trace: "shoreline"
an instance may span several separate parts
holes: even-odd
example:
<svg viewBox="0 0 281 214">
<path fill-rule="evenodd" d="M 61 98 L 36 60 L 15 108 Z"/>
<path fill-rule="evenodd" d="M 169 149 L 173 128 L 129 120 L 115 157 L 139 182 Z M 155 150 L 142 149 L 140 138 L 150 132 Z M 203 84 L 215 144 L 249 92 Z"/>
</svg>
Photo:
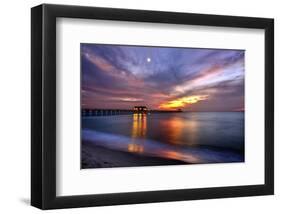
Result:
<svg viewBox="0 0 281 214">
<path fill-rule="evenodd" d="M 177 160 L 169 159 L 158 157 L 143 156 L 135 153 L 131 153 L 122 151 L 113 150 L 100 146 L 94 145 L 88 141 L 82 141 L 81 148 L 81 169 L 100 168 L 124 167 L 150 166 L 173 165 L 183 165 L 190 164 L 183 161 Z"/>
</svg>

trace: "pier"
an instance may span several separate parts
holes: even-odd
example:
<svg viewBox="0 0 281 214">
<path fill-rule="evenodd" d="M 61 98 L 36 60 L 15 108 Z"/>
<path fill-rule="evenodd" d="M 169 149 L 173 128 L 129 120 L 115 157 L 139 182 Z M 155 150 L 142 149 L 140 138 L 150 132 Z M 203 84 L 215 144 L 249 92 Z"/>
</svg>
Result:
<svg viewBox="0 0 281 214">
<path fill-rule="evenodd" d="M 118 109 L 82 109 L 82 116 L 103 116 L 120 115 L 133 114 L 134 112 L 134 110 Z"/>
<path fill-rule="evenodd" d="M 81 115 L 85 117 L 88 116 L 106 116 L 119 115 L 138 114 L 161 113 L 178 113 L 183 111 L 181 109 L 173 110 L 152 110 L 154 109 L 149 110 L 147 107 L 143 106 L 135 106 L 134 108 L 130 109 L 81 109 Z"/>
</svg>

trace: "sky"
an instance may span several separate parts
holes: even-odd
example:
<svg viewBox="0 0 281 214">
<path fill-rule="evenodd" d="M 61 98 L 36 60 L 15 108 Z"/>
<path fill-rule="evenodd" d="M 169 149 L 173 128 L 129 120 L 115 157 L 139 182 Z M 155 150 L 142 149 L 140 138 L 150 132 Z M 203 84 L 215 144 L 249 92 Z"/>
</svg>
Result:
<svg viewBox="0 0 281 214">
<path fill-rule="evenodd" d="M 81 102 L 82 108 L 123 109 L 131 109 L 135 106 L 139 105 L 146 106 L 150 109 L 167 110 L 174 110 L 181 109 L 184 111 L 244 111 L 244 50 L 209 49 L 189 48 L 159 47 L 114 45 L 92 44 L 81 44 L 81 74 L 82 78 L 81 87 Z"/>
</svg>

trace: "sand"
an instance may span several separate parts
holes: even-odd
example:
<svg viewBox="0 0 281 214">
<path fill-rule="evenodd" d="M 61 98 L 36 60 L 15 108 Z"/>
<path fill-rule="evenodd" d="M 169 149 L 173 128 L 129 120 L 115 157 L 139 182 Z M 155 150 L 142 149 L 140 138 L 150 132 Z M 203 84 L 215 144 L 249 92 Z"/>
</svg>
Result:
<svg viewBox="0 0 281 214">
<path fill-rule="evenodd" d="M 130 153 L 126 152 L 113 150 L 99 146 L 94 145 L 90 142 L 84 141 L 82 143 L 82 162 L 81 167 L 82 169 L 93 168 L 102 168 L 117 167 L 121 167 L 150 166 L 171 165 L 188 164 L 182 161 L 162 158 L 158 157 L 151 157 L 139 155 L 134 153 Z"/>
</svg>

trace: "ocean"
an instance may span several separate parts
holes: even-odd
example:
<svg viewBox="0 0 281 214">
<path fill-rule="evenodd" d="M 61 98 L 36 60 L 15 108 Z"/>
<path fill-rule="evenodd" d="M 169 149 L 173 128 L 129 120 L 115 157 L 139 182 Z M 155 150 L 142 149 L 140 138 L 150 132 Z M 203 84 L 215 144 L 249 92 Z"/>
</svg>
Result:
<svg viewBox="0 0 281 214">
<path fill-rule="evenodd" d="M 98 146 L 111 151 L 134 154 L 143 158 L 148 157 L 148 158 L 155 157 L 170 160 L 177 160 L 187 164 L 244 162 L 244 112 L 178 112 L 176 113 L 159 113 L 118 115 L 104 116 L 82 117 L 81 123 L 82 127 L 81 136 L 83 141 L 89 142 L 94 146 Z M 116 161 L 116 157 L 112 157 L 112 162 Z M 117 164 L 113 166 L 124 166 L 121 164 Z M 128 162 L 125 166 L 131 166 Z M 137 162 L 132 165 L 136 166 Z M 155 163 L 150 164 L 155 166 Z"/>
</svg>

